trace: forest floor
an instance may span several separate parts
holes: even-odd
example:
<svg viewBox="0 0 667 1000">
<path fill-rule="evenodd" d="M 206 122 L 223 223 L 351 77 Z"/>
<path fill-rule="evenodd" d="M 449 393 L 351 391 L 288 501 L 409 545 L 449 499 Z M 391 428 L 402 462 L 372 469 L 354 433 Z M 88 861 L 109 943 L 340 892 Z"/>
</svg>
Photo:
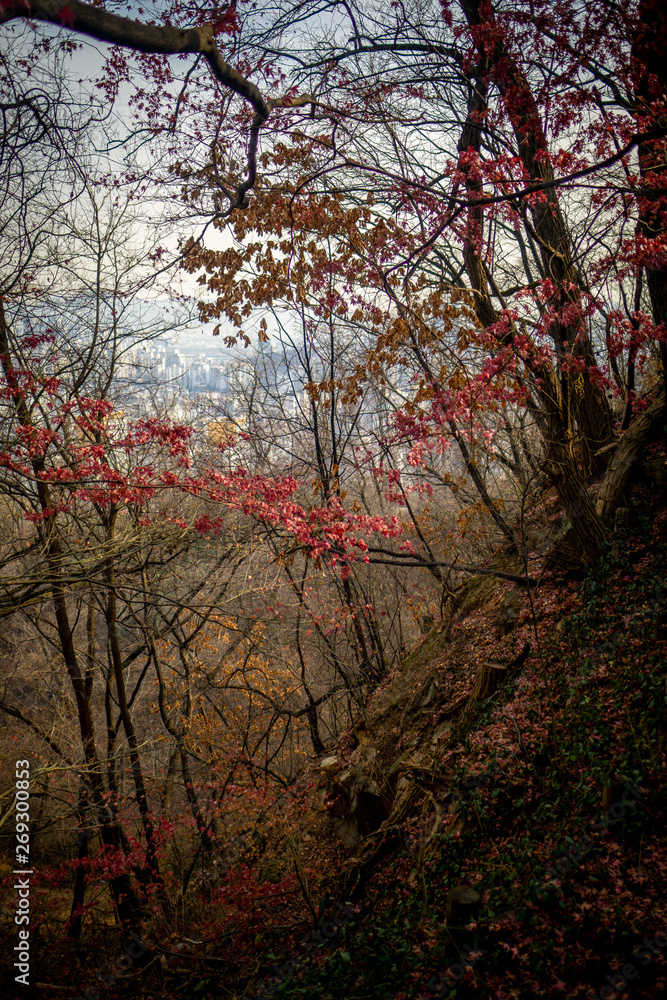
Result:
<svg viewBox="0 0 667 1000">
<path fill-rule="evenodd" d="M 198 901 L 169 943 L 147 930 L 145 953 L 100 979 L 94 972 L 115 953 L 99 927 L 88 927 L 71 965 L 72 984 L 42 983 L 35 996 L 75 998 L 259 997 L 364 1000 L 408 1000 L 412 998 L 552 998 L 659 997 L 667 994 L 667 499 L 664 450 L 656 445 L 650 467 L 630 493 L 629 531 L 587 576 L 572 580 L 534 559 L 527 568 L 540 582 L 532 588 L 489 576 L 474 577 L 458 595 L 458 611 L 442 620 L 369 699 L 357 724 L 304 772 L 256 855 Z M 532 514 L 535 530 L 555 531 L 561 515 L 551 495 Z M 526 570 L 517 557 L 499 554 L 492 567 L 519 574 Z"/>
</svg>

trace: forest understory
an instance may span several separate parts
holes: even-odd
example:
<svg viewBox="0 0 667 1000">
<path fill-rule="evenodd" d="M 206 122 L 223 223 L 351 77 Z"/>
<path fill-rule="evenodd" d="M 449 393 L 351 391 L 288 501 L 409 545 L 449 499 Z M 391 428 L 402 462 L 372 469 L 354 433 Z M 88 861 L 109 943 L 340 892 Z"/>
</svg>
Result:
<svg viewBox="0 0 667 1000">
<path fill-rule="evenodd" d="M 354 726 L 297 776 L 286 800 L 275 802 L 268 823 L 257 822 L 249 846 L 226 871 L 203 861 L 170 918 L 147 919 L 139 936 L 123 948 L 103 877 L 90 873 L 92 901 L 76 944 L 65 933 L 75 863 L 38 867 L 34 888 L 33 959 L 44 980 L 28 988 L 35 997 L 196 997 L 415 998 L 603 997 L 624 976 L 629 996 L 659 997 L 667 985 L 666 715 L 667 677 L 667 473 L 664 437 L 658 435 L 628 494 L 629 522 L 593 571 L 573 578 L 541 558 L 535 587 L 519 587 L 493 577 L 474 577 L 456 593 L 458 608 L 443 618 L 368 699 Z M 528 516 L 542 530 L 559 523 L 562 515 L 555 495 L 547 490 Z M 517 569 L 517 556 L 500 550 L 491 562 L 509 572 Z M 11 949 L 14 926 L 5 916 L 2 947 Z M 3 861 L 3 895 L 12 893 L 13 876 Z"/>
</svg>

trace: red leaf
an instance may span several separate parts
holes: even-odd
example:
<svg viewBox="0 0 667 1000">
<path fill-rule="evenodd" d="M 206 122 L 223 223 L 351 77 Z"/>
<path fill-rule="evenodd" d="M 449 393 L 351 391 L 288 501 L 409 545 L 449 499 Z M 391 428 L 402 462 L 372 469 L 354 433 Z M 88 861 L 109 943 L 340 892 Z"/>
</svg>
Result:
<svg viewBox="0 0 667 1000">
<path fill-rule="evenodd" d="M 74 26 L 74 14 L 71 8 L 66 3 L 58 12 L 57 17 L 61 25 L 73 28 Z"/>
</svg>

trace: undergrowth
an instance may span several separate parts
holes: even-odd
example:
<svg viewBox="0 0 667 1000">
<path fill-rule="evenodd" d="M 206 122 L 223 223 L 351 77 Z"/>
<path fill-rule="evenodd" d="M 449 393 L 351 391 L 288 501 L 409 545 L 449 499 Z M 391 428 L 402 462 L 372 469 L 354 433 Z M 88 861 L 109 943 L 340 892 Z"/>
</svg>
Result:
<svg viewBox="0 0 667 1000">
<path fill-rule="evenodd" d="M 665 848 L 665 708 L 667 681 L 667 553 L 664 512 L 656 521 L 638 519 L 635 532 L 616 553 L 610 549 L 581 584 L 576 605 L 549 634 L 540 629 L 540 591 L 534 597 L 540 647 L 519 678 L 499 691 L 457 732 L 457 743 L 441 759 L 458 773 L 452 788 L 426 801 L 421 818 L 412 821 L 407 847 L 375 873 L 351 928 L 346 928 L 314 957 L 293 963 L 288 974 L 270 989 L 275 997 L 365 998 L 460 997 L 592 997 L 625 971 L 632 996 L 655 996 L 667 982 L 661 949 L 631 954 L 667 924 L 667 852 Z M 452 936 L 445 924 L 448 889 L 458 885 L 472 886 L 481 896 L 477 919 Z M 543 587 L 558 602 L 558 581 L 548 579 Z"/>
</svg>

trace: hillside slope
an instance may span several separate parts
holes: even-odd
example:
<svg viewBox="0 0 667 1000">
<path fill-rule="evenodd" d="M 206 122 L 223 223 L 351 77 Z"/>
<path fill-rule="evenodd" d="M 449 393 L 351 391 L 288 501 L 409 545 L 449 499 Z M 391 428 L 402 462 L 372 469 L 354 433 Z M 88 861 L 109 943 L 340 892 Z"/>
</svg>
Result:
<svg viewBox="0 0 667 1000">
<path fill-rule="evenodd" d="M 545 494 L 529 518 L 528 538 L 546 551 L 524 565 L 516 554 L 497 553 L 483 574 L 470 579 L 423 641 L 370 697 L 354 726 L 287 789 L 237 858 L 205 874 L 174 916 L 175 928 L 166 939 L 158 924 L 146 929 L 140 957 L 108 964 L 117 950 L 116 929 L 87 922 L 79 948 L 67 960 L 67 983 L 43 981 L 20 996 L 61 996 L 102 1000 L 129 997 L 157 1000 L 180 997 L 405 1000 L 412 998 L 575 998 L 667 995 L 667 796 L 667 470 L 663 441 L 637 471 L 628 502 L 628 527 L 587 577 L 574 579 L 555 569 L 548 557 L 568 527 L 553 495 Z M 516 583 L 527 571 L 535 586 Z M 113 968 L 103 982 L 98 972 Z"/>
<path fill-rule="evenodd" d="M 331 939 L 267 938 L 273 950 L 262 955 L 245 995 L 327 998 L 492 997 L 605 997 L 627 985 L 631 996 L 660 996 L 667 987 L 667 887 L 665 711 L 667 684 L 667 523 L 664 490 L 664 456 L 658 455 L 641 473 L 631 496 L 630 529 L 584 581 L 543 572 L 538 586 L 525 589 L 492 577 L 475 578 L 465 587 L 452 621 L 441 623 L 368 702 L 364 717 L 320 764 L 320 797 L 326 817 L 310 814 L 299 861 L 312 899 L 321 899 L 321 913 L 329 915 L 337 898 L 351 904 L 345 925 L 323 924 Z M 520 574 L 520 563 L 500 556 L 496 566 Z M 287 963 L 271 972 L 266 961 L 277 957 Z M 555 514 L 547 502 L 541 518 L 545 524 Z"/>
</svg>

